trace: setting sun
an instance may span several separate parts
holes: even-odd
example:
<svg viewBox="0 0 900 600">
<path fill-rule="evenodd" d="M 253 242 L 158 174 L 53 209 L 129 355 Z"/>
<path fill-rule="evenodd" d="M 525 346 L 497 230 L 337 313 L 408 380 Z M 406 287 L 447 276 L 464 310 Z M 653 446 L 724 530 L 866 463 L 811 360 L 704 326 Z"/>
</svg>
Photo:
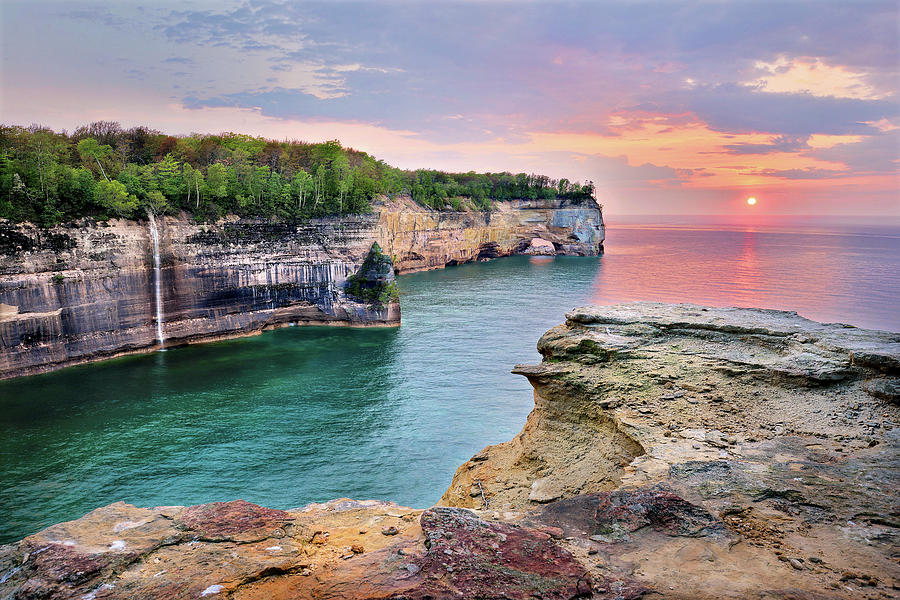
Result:
<svg viewBox="0 0 900 600">
<path fill-rule="evenodd" d="M 756 204 L 757 200 L 755 197 L 748 197 L 746 201 L 748 205 L 752 206 Z"/>
</svg>

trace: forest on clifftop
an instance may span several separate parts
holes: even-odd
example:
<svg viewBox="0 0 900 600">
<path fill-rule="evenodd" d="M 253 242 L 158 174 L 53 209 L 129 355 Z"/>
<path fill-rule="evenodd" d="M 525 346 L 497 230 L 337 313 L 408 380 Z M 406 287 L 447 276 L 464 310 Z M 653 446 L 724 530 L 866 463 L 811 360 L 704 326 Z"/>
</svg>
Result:
<svg viewBox="0 0 900 600">
<path fill-rule="evenodd" d="M 199 221 L 213 221 L 229 213 L 245 217 L 301 220 L 318 217 L 371 212 L 371 200 L 378 195 L 408 194 L 419 204 L 437 210 L 491 210 L 493 203 L 516 199 L 565 199 L 576 205 L 594 198 L 593 182 L 580 183 L 527 173 L 453 173 L 430 169 L 402 170 L 334 140 L 321 143 L 274 140 L 236 133 L 173 136 L 142 126 L 125 129 L 115 122 L 100 120 L 67 133 L 40 126 L 0 125 L 0 218 L 48 226 L 84 217 L 103 219 L 112 217 L 141 218 L 149 211 L 159 215 L 185 210 Z"/>
</svg>

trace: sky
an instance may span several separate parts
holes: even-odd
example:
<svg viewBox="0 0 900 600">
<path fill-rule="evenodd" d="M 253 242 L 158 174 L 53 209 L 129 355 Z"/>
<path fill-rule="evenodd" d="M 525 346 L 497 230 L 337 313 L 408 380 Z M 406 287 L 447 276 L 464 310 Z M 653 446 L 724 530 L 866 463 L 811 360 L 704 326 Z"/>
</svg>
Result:
<svg viewBox="0 0 900 600">
<path fill-rule="evenodd" d="M 900 216 L 900 5 L 897 1 L 607 2 L 285 2 L 270 0 L 59 2 L 3 0 L 0 4 L 0 121 L 6 124 L 40 124 L 69 131 L 94 120 L 115 120 L 126 126 L 147 125 L 171 134 L 235 132 L 308 141 L 336 139 L 400 167 L 454 170 L 533 172 L 595 183 L 599 202 L 612 214 L 783 214 Z"/>
</svg>

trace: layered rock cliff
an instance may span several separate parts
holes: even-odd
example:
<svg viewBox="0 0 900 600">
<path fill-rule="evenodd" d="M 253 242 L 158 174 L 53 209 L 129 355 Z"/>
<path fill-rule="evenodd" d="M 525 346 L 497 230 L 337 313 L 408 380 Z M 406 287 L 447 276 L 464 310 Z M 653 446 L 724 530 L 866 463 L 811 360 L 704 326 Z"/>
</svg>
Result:
<svg viewBox="0 0 900 600">
<path fill-rule="evenodd" d="M 358 268 L 372 245 L 373 216 L 353 219 L 321 220 L 297 226 L 268 223 L 226 222 L 216 226 L 199 226 L 184 219 L 157 218 L 159 244 L 161 333 L 167 346 L 248 334 L 285 323 L 399 324 L 399 307 L 395 302 L 380 307 L 348 299 L 342 285 Z M 42 231 L 28 226 L 5 230 L 7 237 L 17 236 L 21 249 L 5 254 L 0 261 L 0 343 L 0 377 L 34 373 L 84 361 L 159 347 L 152 233 L 148 223 L 115 221 Z"/>
<path fill-rule="evenodd" d="M 535 386 L 535 408 L 522 432 L 511 442 L 487 448 L 459 468 L 439 507 L 419 511 L 387 503 L 341 500 L 282 512 L 239 501 L 184 507 L 137 508 L 120 502 L 0 548 L 0 598 L 231 598 L 235 599 L 410 598 L 602 599 L 893 598 L 900 590 L 897 550 L 900 539 L 900 335 L 815 323 L 791 313 L 750 309 L 720 309 L 686 305 L 634 304 L 576 309 L 539 341 L 543 364 L 515 367 Z"/>
<path fill-rule="evenodd" d="M 486 448 L 459 468 L 440 503 L 524 515 L 525 522 L 561 527 L 572 553 L 584 557 L 603 577 L 629 575 L 652 593 L 649 598 L 887 598 L 900 594 L 897 551 L 900 538 L 900 335 L 809 321 L 791 312 L 640 303 L 576 309 L 538 341 L 543 363 L 514 368 L 534 385 L 535 408 L 522 431 L 510 442 Z"/>
<path fill-rule="evenodd" d="M 601 212 L 596 205 L 573 205 L 557 200 L 522 200 L 496 203 L 493 211 L 439 212 L 426 209 L 416 204 L 409 197 L 400 197 L 384 204 L 379 210 L 377 239 L 400 271 L 422 270 L 516 254 L 558 254 L 580 256 L 595 256 L 602 252 L 605 233 Z"/>
<path fill-rule="evenodd" d="M 399 325 L 400 305 L 395 299 L 359 298 L 346 293 L 347 278 L 357 273 L 374 243 L 380 244 L 398 272 L 497 257 L 540 247 L 550 253 L 596 255 L 602 250 L 603 233 L 601 213 L 596 205 L 572 207 L 557 201 L 498 203 L 496 211 L 446 213 L 424 209 L 405 197 L 377 205 L 373 215 L 314 220 L 300 224 L 226 220 L 214 225 L 199 225 L 183 217 L 156 218 L 154 223 L 113 220 L 107 223 L 86 222 L 45 230 L 27 225 L 0 224 L 0 378 L 31 374 L 81 362 L 158 348 L 161 340 L 167 346 L 245 335 L 286 324 Z M 154 252 L 153 226 L 157 233 L 158 258 Z M 157 262 L 160 292 L 156 301 Z"/>
</svg>

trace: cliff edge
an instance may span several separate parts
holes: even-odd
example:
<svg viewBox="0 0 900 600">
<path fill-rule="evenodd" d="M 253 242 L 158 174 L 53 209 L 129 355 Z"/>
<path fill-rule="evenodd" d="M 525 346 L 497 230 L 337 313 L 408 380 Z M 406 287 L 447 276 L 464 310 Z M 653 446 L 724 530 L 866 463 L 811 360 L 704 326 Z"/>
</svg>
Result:
<svg viewBox="0 0 900 600">
<path fill-rule="evenodd" d="M 515 367 L 535 385 L 535 408 L 522 431 L 510 442 L 486 448 L 460 467 L 439 506 L 420 511 L 383 502 L 339 500 L 288 511 L 268 509 L 241 501 L 186 507 L 137 508 L 120 502 L 0 548 L 0 597 L 21 598 L 477 598 L 548 599 L 893 598 L 900 592 L 898 482 L 900 478 L 900 334 L 813 322 L 788 312 L 642 303 L 576 309 L 540 339 L 541 365 Z"/>
</svg>

